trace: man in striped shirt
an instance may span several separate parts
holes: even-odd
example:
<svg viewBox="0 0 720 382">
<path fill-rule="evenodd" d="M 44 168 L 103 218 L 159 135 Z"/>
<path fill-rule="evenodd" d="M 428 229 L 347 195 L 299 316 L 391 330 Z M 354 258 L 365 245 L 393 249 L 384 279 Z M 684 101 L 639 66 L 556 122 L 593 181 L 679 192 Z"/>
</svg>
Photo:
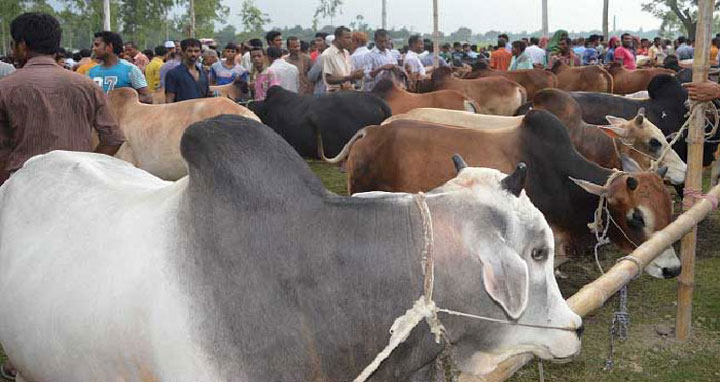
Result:
<svg viewBox="0 0 720 382">
<path fill-rule="evenodd" d="M 371 91 L 378 82 L 383 78 L 387 78 L 391 71 L 396 70 L 400 70 L 398 63 L 390 51 L 389 38 L 387 31 L 383 29 L 377 29 L 374 35 L 375 47 L 365 55 L 364 82 L 364 91 Z"/>
</svg>

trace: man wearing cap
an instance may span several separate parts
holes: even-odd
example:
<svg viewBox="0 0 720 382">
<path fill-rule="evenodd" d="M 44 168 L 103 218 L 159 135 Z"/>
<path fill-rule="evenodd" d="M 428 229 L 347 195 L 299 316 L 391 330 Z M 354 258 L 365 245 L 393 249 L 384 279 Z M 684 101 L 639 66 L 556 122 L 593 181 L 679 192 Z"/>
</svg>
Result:
<svg viewBox="0 0 720 382">
<path fill-rule="evenodd" d="M 175 53 L 176 51 L 176 47 L 174 42 L 170 40 L 169 40 L 164 43 L 164 47 L 166 48 L 168 54 L 169 53 Z"/>
<path fill-rule="evenodd" d="M 248 71 L 243 68 L 242 66 L 235 63 L 235 58 L 238 52 L 238 48 L 235 43 L 230 42 L 225 47 L 223 51 L 224 59 L 214 63 L 211 67 L 209 72 L 211 85 L 224 85 L 241 80 L 247 82 L 248 80 Z"/>
</svg>

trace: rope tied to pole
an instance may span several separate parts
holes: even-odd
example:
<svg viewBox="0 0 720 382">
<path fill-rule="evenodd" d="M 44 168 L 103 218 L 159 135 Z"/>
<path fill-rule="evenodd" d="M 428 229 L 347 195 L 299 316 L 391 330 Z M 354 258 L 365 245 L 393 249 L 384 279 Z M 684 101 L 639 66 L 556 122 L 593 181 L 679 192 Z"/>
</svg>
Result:
<svg viewBox="0 0 720 382">
<path fill-rule="evenodd" d="M 698 112 L 702 112 L 708 110 L 712 113 L 713 118 L 712 122 L 707 116 L 704 117 L 706 122 L 705 134 L 706 142 L 710 143 L 715 141 L 707 140 L 715 135 L 720 124 L 720 112 L 715 104 L 710 101 L 706 102 L 694 101 L 689 101 L 689 112 L 685 115 L 686 120 L 678 131 L 667 136 L 666 139 L 671 139 L 667 147 L 662 152 L 656 161 L 652 161 L 651 170 L 656 170 L 659 165 L 662 161 L 667 153 L 683 135 L 684 131 L 688 129 L 694 115 Z M 707 131 L 707 127 L 711 127 L 710 132 Z"/>
<path fill-rule="evenodd" d="M 610 225 L 611 216 L 608 208 L 608 204 L 606 195 L 600 195 L 599 197 L 598 206 L 594 213 L 594 218 L 593 222 L 589 223 L 588 227 L 595 236 L 596 240 L 596 244 L 594 246 L 594 256 L 596 264 L 601 274 L 605 273 L 599 261 L 599 248 L 610 243 L 608 232 Z M 626 173 L 621 171 L 615 170 L 608 178 L 603 188 L 608 189 L 614 180 Z M 603 224 L 603 212 L 607 215 L 608 221 Z"/>
<path fill-rule="evenodd" d="M 699 190 L 689 187 L 683 188 L 683 206 L 688 209 L 692 207 L 695 203 L 697 199 L 705 199 L 711 202 L 713 209 L 717 209 L 719 201 L 717 197 L 713 195 L 709 194 L 704 194 Z M 694 199 L 691 200 L 690 198 L 686 198 L 686 195 Z"/>
</svg>

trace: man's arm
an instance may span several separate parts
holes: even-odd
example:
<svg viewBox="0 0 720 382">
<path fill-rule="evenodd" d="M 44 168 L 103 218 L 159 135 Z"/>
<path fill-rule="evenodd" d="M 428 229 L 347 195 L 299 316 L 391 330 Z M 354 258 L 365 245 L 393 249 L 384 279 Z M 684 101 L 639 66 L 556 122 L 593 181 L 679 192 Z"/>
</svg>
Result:
<svg viewBox="0 0 720 382">
<path fill-rule="evenodd" d="M 177 94 L 178 86 L 177 81 L 175 77 L 175 72 L 171 70 L 166 75 L 165 91 L 166 99 L 166 103 L 174 103 L 176 92 Z"/>
<path fill-rule="evenodd" d="M 386 70 L 391 70 L 396 67 L 396 65 L 390 64 L 386 64 L 384 65 L 379 67 L 371 71 L 370 71 L 369 75 L 373 78 L 375 78 L 381 71 Z"/>
<path fill-rule="evenodd" d="M 326 80 L 328 84 L 335 85 L 342 84 L 346 82 L 354 80 L 361 79 L 364 73 L 362 69 L 357 69 L 350 74 L 352 75 L 344 76 L 337 76 L 326 73 Z"/>
<path fill-rule="evenodd" d="M 682 85 L 688 90 L 689 98 L 694 101 L 711 101 L 715 99 L 720 98 L 720 84 L 713 82 L 709 80 L 705 80 L 704 82 L 696 83 L 686 83 Z"/>
<path fill-rule="evenodd" d="M 148 90 L 148 85 L 145 77 L 137 66 L 133 66 L 130 72 L 130 78 L 132 87 L 138 92 L 140 102 L 148 104 L 152 104 L 152 97 Z"/>
<path fill-rule="evenodd" d="M 95 147 L 94 152 L 113 156 L 118 151 L 120 147 L 126 139 L 112 111 L 107 102 L 107 98 L 101 89 L 97 88 L 94 94 L 97 107 L 95 112 L 95 116 L 93 128 L 98 132 L 99 144 Z"/>
</svg>

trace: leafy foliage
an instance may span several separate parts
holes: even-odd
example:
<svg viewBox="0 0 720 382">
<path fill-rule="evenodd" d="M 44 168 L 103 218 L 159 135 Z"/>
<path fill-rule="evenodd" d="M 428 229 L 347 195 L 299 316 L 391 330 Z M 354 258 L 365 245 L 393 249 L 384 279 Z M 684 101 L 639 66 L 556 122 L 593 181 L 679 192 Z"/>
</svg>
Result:
<svg viewBox="0 0 720 382">
<path fill-rule="evenodd" d="M 254 0 L 244 0 L 239 15 L 242 19 L 242 23 L 245 32 L 262 32 L 264 25 L 272 22 L 267 13 L 264 13 L 255 5 Z"/>
</svg>

